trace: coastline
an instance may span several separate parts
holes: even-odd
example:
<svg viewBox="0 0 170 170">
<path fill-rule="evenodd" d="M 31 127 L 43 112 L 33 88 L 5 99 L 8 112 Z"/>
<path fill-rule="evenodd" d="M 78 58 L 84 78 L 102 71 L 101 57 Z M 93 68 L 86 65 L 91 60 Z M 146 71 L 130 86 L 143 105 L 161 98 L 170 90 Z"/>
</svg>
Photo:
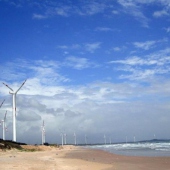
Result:
<svg viewBox="0 0 170 170">
<path fill-rule="evenodd" d="M 0 151 L 0 169 L 7 170 L 13 169 L 14 170 L 22 169 L 23 170 L 48 170 L 46 169 L 55 170 L 88 170 L 86 169 L 93 170 L 161 170 L 170 170 L 170 157 L 146 157 L 130 156 L 126 156 L 118 155 L 106 152 L 106 151 L 83 148 L 78 146 L 69 146 L 65 146 L 62 148 L 54 148 L 46 146 L 43 151 L 26 152 L 24 151 L 22 152 L 15 149 L 4 152 L 5 151 Z"/>
<path fill-rule="evenodd" d="M 136 156 L 128 156 L 118 155 L 101 150 L 91 149 L 81 149 L 77 152 L 71 152 L 66 154 L 66 158 L 75 159 L 79 159 L 84 160 L 90 163 L 91 162 L 99 162 L 106 165 L 110 165 L 112 167 L 108 168 L 106 169 L 108 170 L 114 170 L 112 169 L 121 170 L 164 170 L 169 170 L 170 168 L 170 157 L 156 157 Z"/>
</svg>

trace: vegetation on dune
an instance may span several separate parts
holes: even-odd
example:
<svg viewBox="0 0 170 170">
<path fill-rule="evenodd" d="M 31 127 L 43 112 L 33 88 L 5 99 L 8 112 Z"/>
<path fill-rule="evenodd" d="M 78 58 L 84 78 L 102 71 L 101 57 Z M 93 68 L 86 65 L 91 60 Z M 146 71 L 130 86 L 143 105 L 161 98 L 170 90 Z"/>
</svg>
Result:
<svg viewBox="0 0 170 170">
<path fill-rule="evenodd" d="M 4 150 L 8 150 L 13 148 L 21 150 L 23 148 L 19 145 L 23 144 L 21 145 L 27 145 L 25 143 L 21 143 L 15 142 L 8 140 L 4 140 L 0 139 L 0 149 Z"/>
<path fill-rule="evenodd" d="M 60 146 L 56 144 L 52 144 L 44 143 L 44 145 L 28 145 L 24 143 L 16 142 L 9 140 L 4 140 L 0 139 L 0 150 L 7 151 L 5 150 L 16 149 L 22 151 L 34 152 L 35 151 L 41 151 L 45 149 L 42 147 L 52 147 L 59 148 Z"/>
</svg>

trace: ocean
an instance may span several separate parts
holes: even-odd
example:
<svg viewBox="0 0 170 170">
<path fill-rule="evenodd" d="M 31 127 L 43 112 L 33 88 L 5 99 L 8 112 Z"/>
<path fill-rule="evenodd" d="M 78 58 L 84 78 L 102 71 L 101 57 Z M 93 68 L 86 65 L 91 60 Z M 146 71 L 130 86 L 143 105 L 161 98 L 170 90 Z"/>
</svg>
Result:
<svg viewBox="0 0 170 170">
<path fill-rule="evenodd" d="M 148 156 L 157 157 L 162 156 L 160 157 L 170 156 L 170 142 L 158 141 L 154 142 L 150 141 L 152 142 L 145 142 L 127 143 L 110 144 L 102 145 L 96 145 L 86 146 L 87 148 L 98 149 L 106 151 L 112 153 L 121 155 L 136 156 Z"/>
</svg>

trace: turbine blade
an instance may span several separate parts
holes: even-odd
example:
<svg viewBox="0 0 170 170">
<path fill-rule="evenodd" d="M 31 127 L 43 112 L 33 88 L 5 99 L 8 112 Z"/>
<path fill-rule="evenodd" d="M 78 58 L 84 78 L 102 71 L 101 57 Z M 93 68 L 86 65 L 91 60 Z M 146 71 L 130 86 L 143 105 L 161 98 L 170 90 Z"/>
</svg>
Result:
<svg viewBox="0 0 170 170">
<path fill-rule="evenodd" d="M 0 106 L 0 109 L 3 104 L 5 100 L 6 99 L 4 99 Z"/>
<path fill-rule="evenodd" d="M 3 83 L 6 87 L 13 91 L 13 89 L 7 85 L 8 84 Z"/>
<path fill-rule="evenodd" d="M 21 89 L 24 84 L 25 84 L 26 80 L 25 80 L 15 93 L 16 93 Z"/>
</svg>

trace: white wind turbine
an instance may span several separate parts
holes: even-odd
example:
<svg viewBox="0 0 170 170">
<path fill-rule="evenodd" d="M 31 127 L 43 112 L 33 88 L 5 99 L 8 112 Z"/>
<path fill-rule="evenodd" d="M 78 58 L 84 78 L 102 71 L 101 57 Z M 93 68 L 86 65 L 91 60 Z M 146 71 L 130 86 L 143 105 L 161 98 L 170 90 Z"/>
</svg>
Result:
<svg viewBox="0 0 170 170">
<path fill-rule="evenodd" d="M 104 142 L 106 146 L 106 137 L 104 133 Z"/>
<path fill-rule="evenodd" d="M 134 144 L 136 141 L 136 137 L 134 135 Z"/>
<path fill-rule="evenodd" d="M 77 143 L 76 139 L 77 141 L 76 137 L 76 133 L 74 131 L 74 136 L 73 134 L 74 138 L 75 146 Z"/>
<path fill-rule="evenodd" d="M 64 133 L 64 142 L 66 146 L 67 140 L 67 135 L 68 134 Z"/>
<path fill-rule="evenodd" d="M 110 144 L 112 144 L 112 138 L 110 136 Z"/>
<path fill-rule="evenodd" d="M 1 122 L 2 122 L 2 126 L 3 134 L 3 140 L 5 140 L 5 135 L 6 127 L 5 123 L 6 119 L 7 111 L 6 112 L 4 118 Z"/>
<path fill-rule="evenodd" d="M 17 142 L 16 141 L 16 95 L 17 93 L 25 83 L 27 81 L 25 80 L 22 84 L 18 89 L 18 90 L 14 92 L 14 90 L 6 84 L 4 82 L 3 84 L 12 91 L 9 92 L 9 95 L 10 93 L 13 97 L 13 141 Z"/>
<path fill-rule="evenodd" d="M 60 133 L 61 136 L 62 144 L 63 147 L 63 133 L 61 131 L 61 135 Z"/>
<path fill-rule="evenodd" d="M 64 139 L 64 134 L 62 130 L 60 128 L 59 130 L 61 138 L 61 143 L 63 147 Z"/>
<path fill-rule="evenodd" d="M 85 143 L 87 146 L 87 135 L 85 133 Z"/>
<path fill-rule="evenodd" d="M 43 119 L 43 123 L 41 127 L 42 133 L 42 145 L 44 145 L 45 141 L 45 126 L 44 121 Z"/>
</svg>

